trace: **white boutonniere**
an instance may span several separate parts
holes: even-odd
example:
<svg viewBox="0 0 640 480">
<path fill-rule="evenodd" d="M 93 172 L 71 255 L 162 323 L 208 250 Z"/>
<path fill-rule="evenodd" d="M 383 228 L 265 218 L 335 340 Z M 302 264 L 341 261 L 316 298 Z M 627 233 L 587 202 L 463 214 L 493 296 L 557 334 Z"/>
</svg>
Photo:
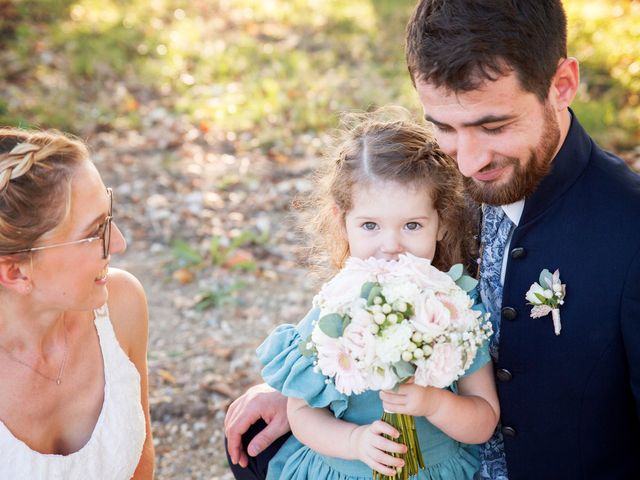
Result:
<svg viewBox="0 0 640 480">
<path fill-rule="evenodd" d="M 539 281 L 532 284 L 526 295 L 529 304 L 533 305 L 530 316 L 533 318 L 539 318 L 547 315 L 551 312 L 553 321 L 555 335 L 559 335 L 561 330 L 560 313 L 560 306 L 564 304 L 564 300 L 566 293 L 566 285 L 561 283 L 558 269 L 552 275 L 549 270 L 545 269 L 540 274 Z"/>
</svg>

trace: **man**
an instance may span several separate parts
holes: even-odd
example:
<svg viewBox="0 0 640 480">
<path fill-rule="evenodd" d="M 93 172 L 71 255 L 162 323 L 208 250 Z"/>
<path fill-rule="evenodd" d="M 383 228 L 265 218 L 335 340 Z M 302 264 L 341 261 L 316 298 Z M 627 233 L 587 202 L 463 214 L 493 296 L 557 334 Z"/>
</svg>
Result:
<svg viewBox="0 0 640 480">
<path fill-rule="evenodd" d="M 639 479 L 640 467 L 636 467 L 640 446 L 640 180 L 619 159 L 599 149 L 587 135 L 569 108 L 579 86 L 578 63 L 566 54 L 566 19 L 560 0 L 423 0 L 418 4 L 407 28 L 407 64 L 427 119 L 433 123 L 440 147 L 456 159 L 471 197 L 482 205 L 483 219 L 480 291 L 485 304 L 492 311 L 496 333 L 492 346 L 502 413 L 501 426 L 483 450 L 483 479 Z M 247 430 L 239 419 L 244 411 L 247 424 L 262 416 L 271 426 L 249 446 L 263 446 L 286 429 L 276 394 L 255 388 L 231 407 L 227 429 L 232 459 L 248 460 L 239 454 L 239 434 Z M 558 271 L 566 292 L 555 329 L 551 314 L 534 319 L 525 295 L 544 269 Z"/>
</svg>

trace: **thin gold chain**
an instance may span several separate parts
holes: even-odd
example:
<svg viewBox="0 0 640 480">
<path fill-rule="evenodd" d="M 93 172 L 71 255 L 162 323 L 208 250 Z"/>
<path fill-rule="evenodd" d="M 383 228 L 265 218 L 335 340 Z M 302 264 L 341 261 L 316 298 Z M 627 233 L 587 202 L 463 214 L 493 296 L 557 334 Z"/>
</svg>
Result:
<svg viewBox="0 0 640 480">
<path fill-rule="evenodd" d="M 66 324 L 66 320 L 63 315 L 64 348 L 64 353 L 63 360 L 60 367 L 57 377 L 55 378 L 49 376 L 44 374 L 32 366 L 16 357 L 11 351 L 4 346 L 0 344 L 0 349 L 6 352 L 9 357 L 14 361 L 22 365 L 27 367 L 34 372 L 44 378 L 55 383 L 56 385 L 60 385 L 62 382 L 62 377 L 65 366 L 67 360 L 68 346 Z"/>
</svg>

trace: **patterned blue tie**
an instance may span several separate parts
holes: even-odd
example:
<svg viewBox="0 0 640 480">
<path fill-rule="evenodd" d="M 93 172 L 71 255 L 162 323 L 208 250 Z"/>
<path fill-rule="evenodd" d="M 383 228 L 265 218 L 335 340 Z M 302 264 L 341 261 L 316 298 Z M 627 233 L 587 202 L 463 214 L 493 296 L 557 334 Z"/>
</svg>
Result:
<svg viewBox="0 0 640 480">
<path fill-rule="evenodd" d="M 500 321 L 503 289 L 501 281 L 501 275 L 504 251 L 511 232 L 514 225 L 501 207 L 483 205 L 483 225 L 481 234 L 482 250 L 479 287 L 481 297 L 485 306 L 491 315 L 491 320 L 494 332 L 490 342 L 490 350 L 493 358 L 497 359 L 500 334 Z M 481 454 L 482 464 L 480 472 L 476 475 L 476 479 L 491 480 L 508 480 L 503 438 L 499 424 L 491 439 L 482 446 Z"/>
<path fill-rule="evenodd" d="M 500 321 L 502 301 L 502 292 L 501 273 L 505 247 L 509 238 L 513 225 L 502 208 L 483 204 L 483 223 L 481 236 L 482 248 L 482 254 L 480 266 L 480 272 L 479 289 L 483 303 L 491 315 L 490 319 L 495 333 L 491 336 L 490 349 L 493 357 L 497 358 L 500 333 Z"/>
</svg>

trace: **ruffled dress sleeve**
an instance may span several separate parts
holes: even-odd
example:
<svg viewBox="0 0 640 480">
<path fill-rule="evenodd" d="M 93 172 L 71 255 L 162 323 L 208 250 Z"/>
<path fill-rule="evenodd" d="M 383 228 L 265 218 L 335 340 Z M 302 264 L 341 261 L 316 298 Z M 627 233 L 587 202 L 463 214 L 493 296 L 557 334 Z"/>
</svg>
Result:
<svg viewBox="0 0 640 480">
<path fill-rule="evenodd" d="M 348 397 L 337 391 L 334 384 L 325 382 L 326 377 L 318 372 L 314 371 L 314 357 L 305 357 L 297 346 L 302 342 L 307 340 L 319 315 L 319 309 L 313 308 L 298 325 L 284 324 L 275 328 L 256 351 L 259 361 L 264 365 L 261 374 L 265 382 L 288 397 L 300 398 L 306 401 L 309 406 L 316 408 L 329 407 L 336 417 L 340 418 L 344 413 L 348 405 Z"/>
<path fill-rule="evenodd" d="M 474 359 L 470 367 L 465 372 L 463 376 L 467 376 L 475 372 L 491 361 L 489 350 L 489 341 L 485 341 L 478 350 Z M 481 301 L 479 293 L 477 289 L 474 289 L 468 293 L 473 300 L 474 304 L 471 309 L 481 312 L 484 316 L 487 312 L 486 308 Z"/>
</svg>

